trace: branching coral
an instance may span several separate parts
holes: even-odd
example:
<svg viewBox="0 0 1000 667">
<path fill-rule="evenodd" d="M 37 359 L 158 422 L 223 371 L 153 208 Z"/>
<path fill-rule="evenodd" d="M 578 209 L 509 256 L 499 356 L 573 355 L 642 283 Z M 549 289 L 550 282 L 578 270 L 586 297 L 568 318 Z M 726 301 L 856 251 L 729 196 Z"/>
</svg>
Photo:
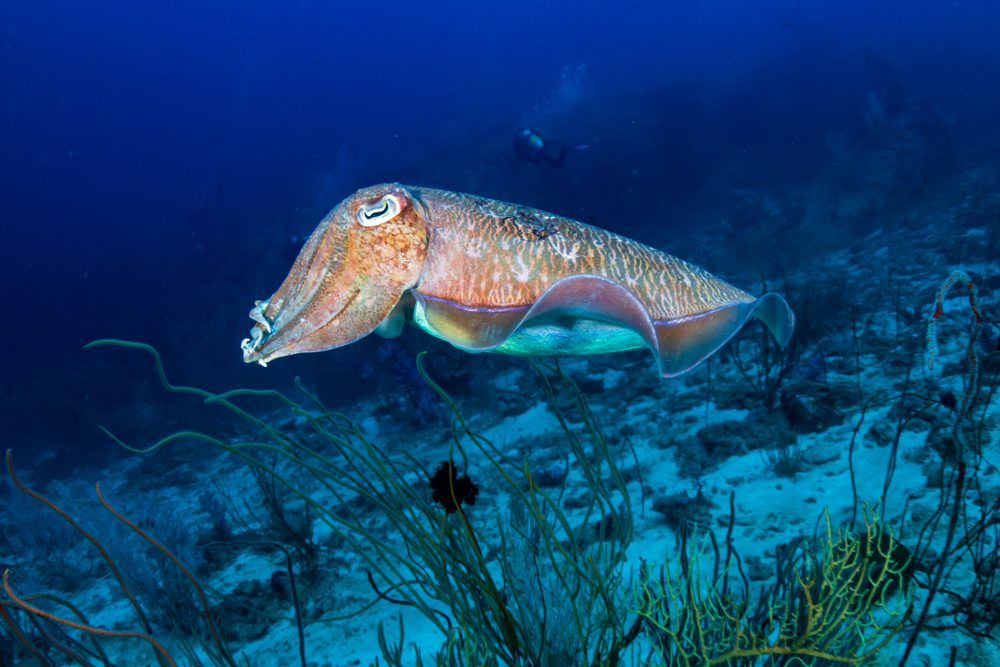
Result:
<svg viewBox="0 0 1000 667">
<path fill-rule="evenodd" d="M 58 505 L 24 484 L 17 475 L 13 466 L 11 450 L 6 452 L 6 466 L 10 478 L 21 491 L 56 514 L 98 551 L 122 592 L 127 598 L 141 627 L 141 631 L 118 631 L 93 626 L 73 605 L 49 595 L 22 596 L 15 591 L 9 569 L 3 570 L 3 588 L 8 600 L 0 602 L 0 617 L 24 649 L 43 664 L 52 664 L 16 621 L 13 612 L 17 610 L 24 613 L 49 645 L 79 664 L 89 664 L 82 656 L 95 655 L 108 665 L 107 657 L 96 641 L 92 652 L 81 639 L 56 631 L 66 627 L 94 637 L 143 640 L 155 650 L 157 662 L 164 667 L 177 665 L 169 651 L 157 638 L 145 612 L 125 580 L 118 565 L 105 546 Z M 204 592 L 199 582 L 171 551 L 118 511 L 106 500 L 98 483 L 95 488 L 98 499 L 107 512 L 171 561 L 186 578 L 197 595 L 206 624 L 211 633 L 219 664 L 236 665 L 228 649 L 222 641 L 215 624 Z M 41 608 L 35 601 L 48 599 L 70 610 L 76 619 Z"/>
<path fill-rule="evenodd" d="M 152 358 L 162 385 L 169 391 L 194 396 L 234 414 L 246 425 L 246 436 L 235 442 L 192 431 L 176 432 L 143 451 L 183 441 L 210 444 L 245 462 L 258 476 L 304 504 L 351 555 L 353 568 L 337 574 L 367 580 L 376 599 L 421 614 L 441 631 L 444 647 L 430 660 L 442 666 L 531 666 L 631 664 L 709 666 L 874 664 L 902 630 L 922 627 L 911 618 L 913 560 L 877 511 L 865 508 L 861 532 L 835 527 L 825 514 L 819 537 L 797 539 L 779 554 L 775 581 L 753 597 L 729 532 L 723 556 L 709 531 L 682 544 L 679 565 L 643 566 L 634 578 L 624 559 L 632 534 L 631 492 L 616 463 L 619 457 L 606 443 L 582 393 L 557 367 L 537 367 L 539 382 L 564 435 L 572 478 L 584 492 L 584 506 L 567 510 L 562 491 L 548 491 L 538 480 L 529 455 L 517 461 L 471 427 L 447 394 L 417 364 L 425 381 L 452 410 L 452 437 L 442 451 L 394 450 L 377 445 L 348 417 L 328 410 L 302 386 L 299 400 L 273 391 L 237 390 L 219 394 L 169 383 L 155 349 L 139 343 L 99 341 L 144 352 Z M 380 626 L 379 647 L 388 665 L 423 664 L 423 656 L 406 645 L 402 616 L 397 635 Z M 946 542 L 946 549 L 967 548 L 976 535 L 970 530 Z M 265 419 L 243 406 L 263 398 L 274 402 Z M 951 596 L 946 579 L 930 581 L 930 588 Z M 714 559 L 704 547 L 708 539 L 713 547 Z M 432 466 L 444 460 L 436 475 Z"/>
<path fill-rule="evenodd" d="M 384 600 L 406 604 L 439 628 L 447 640 L 442 656 L 462 656 L 459 664 L 560 665 L 569 657 L 551 648 L 565 645 L 577 665 L 614 665 L 639 632 L 624 603 L 620 567 L 632 533 L 630 497 L 625 482 L 580 390 L 557 369 L 536 368 L 551 409 L 559 420 L 573 461 L 589 493 L 588 504 L 570 518 L 557 501 L 534 482 L 529 460 L 513 464 L 496 445 L 472 429 L 448 396 L 418 367 L 426 382 L 451 407 L 454 419 L 447 458 L 455 468 L 468 469 L 472 452 L 493 479 L 494 493 L 507 495 L 517 515 L 486 516 L 459 502 L 458 475 L 446 475 L 449 512 L 431 498 L 428 485 L 433 475 L 411 451 L 388 452 L 366 438 L 359 427 L 344 415 L 329 411 L 302 387 L 303 403 L 274 391 L 238 390 L 217 394 L 168 382 L 157 352 L 147 345 L 117 341 L 97 341 L 143 351 L 152 356 L 162 384 L 169 391 L 193 395 L 231 411 L 248 424 L 254 438 L 233 444 L 203 433 L 183 432 L 172 434 L 144 451 L 182 440 L 210 443 L 233 454 L 298 497 L 362 563 L 377 594 Z M 278 428 L 241 407 L 238 402 L 249 397 L 269 397 L 304 425 L 302 432 Z M 403 650 L 386 639 L 382 629 L 383 657 L 391 664 L 402 664 Z M 582 427 L 572 427 L 556 396 L 567 397 Z M 293 481 L 293 474 L 305 474 L 320 491 L 312 493 Z"/>
<path fill-rule="evenodd" d="M 865 531 L 858 536 L 834 530 L 825 516 L 825 533 L 816 541 L 799 541 L 795 556 L 786 559 L 777 573 L 777 580 L 755 605 L 746 592 L 731 591 L 729 567 L 719 569 L 718 554 L 711 575 L 702 571 L 707 562 L 705 549 L 693 543 L 687 546 L 677 574 L 666 566 L 656 578 L 648 567 L 643 568 L 638 589 L 638 613 L 650 626 L 656 658 L 650 664 L 691 667 L 773 664 L 812 666 L 832 664 L 873 665 L 894 636 L 904 627 L 911 605 L 909 560 L 899 548 L 890 530 L 880 525 L 874 513 L 865 513 Z"/>
</svg>

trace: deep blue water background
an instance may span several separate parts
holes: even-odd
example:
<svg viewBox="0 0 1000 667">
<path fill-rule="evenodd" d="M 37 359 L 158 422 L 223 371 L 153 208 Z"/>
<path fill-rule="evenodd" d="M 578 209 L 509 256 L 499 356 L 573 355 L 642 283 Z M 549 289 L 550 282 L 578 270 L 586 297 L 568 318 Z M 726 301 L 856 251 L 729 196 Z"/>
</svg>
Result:
<svg viewBox="0 0 1000 667">
<path fill-rule="evenodd" d="M 741 2 L 712 2 L 440 2 L 165 3 L 5 2 L 0 7 L 0 221 L 0 283 L 3 287 L 1 441 L 27 453 L 57 452 L 61 466 L 92 462 L 107 441 L 94 427 L 116 406 L 135 400 L 137 382 L 150 375 L 144 361 L 80 348 L 98 336 L 142 339 L 160 347 L 174 376 L 213 388 L 282 385 L 295 375 L 351 373 L 375 343 L 282 361 L 265 371 L 243 365 L 237 344 L 249 331 L 248 309 L 278 287 L 303 236 L 343 197 L 359 186 L 391 180 L 472 192 L 536 206 L 604 226 L 699 260 L 693 229 L 711 232 L 713 200 L 734 187 L 781 192 L 814 179 L 829 163 L 831 137 L 859 141 L 872 95 L 890 113 L 910 100 L 921 99 L 944 146 L 924 183 L 943 181 L 962 165 L 994 161 L 1000 150 L 1000 2 Z M 514 162 L 508 139 L 524 123 L 554 139 L 592 144 L 561 170 Z M 791 243 L 769 248 L 750 264 L 793 266 L 807 260 Z M 708 265 L 724 277 L 748 267 Z"/>
</svg>

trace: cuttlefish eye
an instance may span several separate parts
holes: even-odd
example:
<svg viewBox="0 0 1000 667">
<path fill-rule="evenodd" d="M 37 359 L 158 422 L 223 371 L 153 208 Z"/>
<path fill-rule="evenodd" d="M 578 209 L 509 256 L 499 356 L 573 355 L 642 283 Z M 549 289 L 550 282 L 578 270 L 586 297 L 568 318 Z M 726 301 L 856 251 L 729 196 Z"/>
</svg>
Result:
<svg viewBox="0 0 1000 667">
<path fill-rule="evenodd" d="M 361 205 L 358 211 L 357 217 L 359 222 L 362 226 L 375 226 L 388 221 L 396 217 L 400 212 L 402 208 L 400 201 L 396 195 L 388 194 L 375 203 Z"/>
</svg>

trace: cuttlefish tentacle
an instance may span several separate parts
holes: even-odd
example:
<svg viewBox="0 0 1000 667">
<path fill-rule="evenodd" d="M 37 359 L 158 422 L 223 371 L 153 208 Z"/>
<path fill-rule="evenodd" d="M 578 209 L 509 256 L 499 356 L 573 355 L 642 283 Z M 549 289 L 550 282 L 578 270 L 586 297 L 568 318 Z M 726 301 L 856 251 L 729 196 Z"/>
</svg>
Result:
<svg viewBox="0 0 1000 667">
<path fill-rule="evenodd" d="M 341 346 L 374 331 L 387 336 L 397 335 L 405 319 L 464 350 L 538 356 L 605 353 L 647 347 L 655 354 L 661 375 L 668 377 L 690 370 L 725 344 L 751 318 L 762 319 L 783 346 L 790 340 L 795 318 L 782 297 L 771 293 L 757 299 L 694 265 L 611 232 L 529 208 L 451 192 L 389 184 L 362 189 L 333 209 L 311 236 L 279 291 L 250 312 L 256 324 L 242 346 L 245 360 L 264 363 L 280 356 Z"/>
</svg>

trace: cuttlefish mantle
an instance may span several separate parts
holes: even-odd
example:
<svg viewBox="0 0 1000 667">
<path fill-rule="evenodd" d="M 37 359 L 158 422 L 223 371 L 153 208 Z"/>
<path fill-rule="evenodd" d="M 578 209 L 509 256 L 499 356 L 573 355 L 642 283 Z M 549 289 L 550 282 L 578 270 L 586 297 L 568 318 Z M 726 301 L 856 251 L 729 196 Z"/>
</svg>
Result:
<svg viewBox="0 0 1000 667">
<path fill-rule="evenodd" d="M 397 336 L 406 321 L 464 350 L 531 356 L 604 354 L 646 347 L 652 351 L 663 378 L 688 372 L 726 343 L 751 317 L 764 321 L 782 347 L 791 339 L 795 317 L 782 296 L 772 293 L 756 298 L 692 264 L 608 231 L 530 208 L 454 192 L 389 184 L 360 189 L 333 209 L 312 233 L 278 291 L 249 312 L 255 324 L 242 346 L 245 362 L 265 364 L 280 357 L 341 347 L 374 332 L 387 337 Z"/>
</svg>

